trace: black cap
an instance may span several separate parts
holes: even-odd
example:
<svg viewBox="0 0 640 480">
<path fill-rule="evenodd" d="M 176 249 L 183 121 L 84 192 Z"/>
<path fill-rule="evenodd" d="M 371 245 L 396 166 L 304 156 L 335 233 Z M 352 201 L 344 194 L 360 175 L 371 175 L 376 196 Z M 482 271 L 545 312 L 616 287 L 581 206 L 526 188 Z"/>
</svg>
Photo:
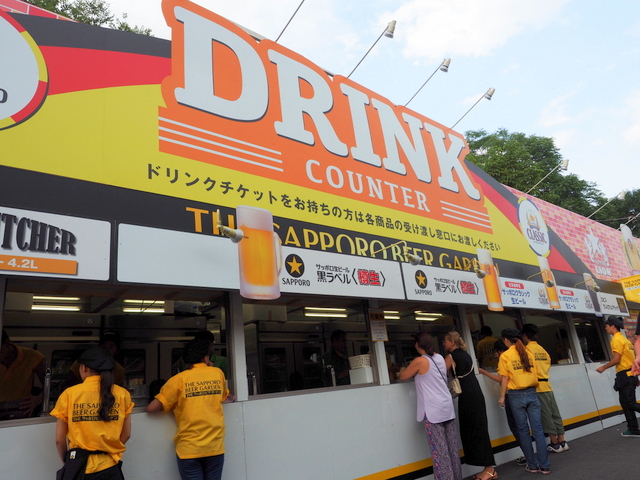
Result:
<svg viewBox="0 0 640 480">
<path fill-rule="evenodd" d="M 121 338 L 119 333 L 115 331 L 105 331 L 101 336 L 99 342 L 100 345 L 104 345 L 105 342 L 110 341 L 114 343 L 116 345 L 117 349 L 119 349 L 121 344 Z"/>
<path fill-rule="evenodd" d="M 504 338 L 518 338 L 521 336 L 519 330 L 515 328 L 507 328 L 503 330 L 502 329 L 501 336 Z"/>
<path fill-rule="evenodd" d="M 522 333 L 528 336 L 529 337 L 532 335 L 537 335 L 539 331 L 539 327 L 538 326 L 534 324 L 529 323 L 523 325 Z"/>
<path fill-rule="evenodd" d="M 115 366 L 115 361 L 113 358 L 105 348 L 101 346 L 97 346 L 83 352 L 78 359 L 79 363 L 84 365 L 90 369 L 98 372 L 102 371 L 113 370 Z"/>
<path fill-rule="evenodd" d="M 609 316 L 605 323 L 607 325 L 613 326 L 617 328 L 618 330 L 622 330 L 624 327 L 624 320 L 619 316 Z"/>
</svg>

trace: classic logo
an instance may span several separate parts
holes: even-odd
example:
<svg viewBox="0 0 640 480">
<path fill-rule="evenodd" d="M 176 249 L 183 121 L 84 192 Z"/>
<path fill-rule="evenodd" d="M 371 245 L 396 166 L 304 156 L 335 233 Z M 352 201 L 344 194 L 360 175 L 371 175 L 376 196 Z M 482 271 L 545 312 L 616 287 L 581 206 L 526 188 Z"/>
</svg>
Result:
<svg viewBox="0 0 640 480">
<path fill-rule="evenodd" d="M 540 212 L 536 206 L 531 200 L 524 198 L 520 198 L 518 204 L 518 216 L 521 231 L 532 249 L 536 254 L 543 257 L 548 255 L 550 251 L 550 241 L 548 229 L 544 220 Z"/>
</svg>

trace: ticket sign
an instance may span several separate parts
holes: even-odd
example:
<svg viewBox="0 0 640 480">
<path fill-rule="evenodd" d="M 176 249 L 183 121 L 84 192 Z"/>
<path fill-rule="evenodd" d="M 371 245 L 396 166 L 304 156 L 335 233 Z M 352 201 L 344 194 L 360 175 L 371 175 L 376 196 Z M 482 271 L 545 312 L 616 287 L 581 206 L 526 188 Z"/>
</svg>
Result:
<svg viewBox="0 0 640 480">
<path fill-rule="evenodd" d="M 640 303 L 640 275 L 637 275 L 629 277 L 623 278 L 620 281 L 622 284 L 626 300 L 638 303 Z"/>
<path fill-rule="evenodd" d="M 10 275 L 44 276 L 99 280 L 108 280 L 110 252 L 111 224 L 108 222 L 5 207 L 0 206 L 0 235 L 2 251 L 0 255 L 0 273 Z"/>
</svg>

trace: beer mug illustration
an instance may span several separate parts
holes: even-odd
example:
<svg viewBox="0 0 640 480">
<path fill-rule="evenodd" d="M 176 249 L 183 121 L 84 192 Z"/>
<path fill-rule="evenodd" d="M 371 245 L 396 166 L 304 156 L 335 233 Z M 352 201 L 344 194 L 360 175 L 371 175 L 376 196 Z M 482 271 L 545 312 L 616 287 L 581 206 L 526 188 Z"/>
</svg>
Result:
<svg viewBox="0 0 640 480">
<path fill-rule="evenodd" d="M 552 309 L 557 309 L 561 308 L 555 281 L 554 277 L 547 258 L 546 257 L 538 256 L 538 260 L 542 278 L 545 286 L 547 296 L 549 300 L 549 304 Z"/>
<path fill-rule="evenodd" d="M 245 298 L 267 300 L 280 298 L 279 279 L 281 260 L 280 239 L 273 229 L 273 217 L 271 212 L 265 209 L 241 205 L 236 208 L 237 226 L 243 233 L 243 239 L 238 243 L 239 251 L 240 294 Z"/>
<path fill-rule="evenodd" d="M 583 273 L 584 282 L 587 286 L 587 290 L 595 311 L 595 315 L 599 317 L 603 316 L 600 305 L 597 292 L 599 288 L 596 283 L 591 274 L 587 273 Z"/>
<path fill-rule="evenodd" d="M 630 228 L 626 224 L 621 224 L 620 228 L 622 235 L 622 241 L 627 262 L 631 270 L 636 271 L 636 272 L 640 271 L 640 252 L 637 246 L 636 241 Z"/>
<path fill-rule="evenodd" d="M 482 275 L 483 284 L 487 300 L 488 309 L 492 311 L 503 311 L 504 309 L 502 302 L 501 295 L 499 277 L 499 273 L 496 266 L 494 264 L 492 256 L 489 250 L 478 248 L 477 250 L 477 259 L 478 259 L 480 275 Z"/>
</svg>

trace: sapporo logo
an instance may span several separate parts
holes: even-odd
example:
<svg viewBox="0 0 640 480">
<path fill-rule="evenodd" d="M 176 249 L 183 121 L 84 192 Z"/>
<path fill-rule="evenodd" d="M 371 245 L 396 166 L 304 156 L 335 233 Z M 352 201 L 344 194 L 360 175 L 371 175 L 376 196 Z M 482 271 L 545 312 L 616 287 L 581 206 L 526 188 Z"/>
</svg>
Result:
<svg viewBox="0 0 640 480">
<path fill-rule="evenodd" d="M 285 265 L 288 274 L 295 278 L 299 278 L 304 274 L 305 268 L 304 262 L 300 256 L 293 254 L 286 256 Z"/>
<path fill-rule="evenodd" d="M 44 58 L 37 44 L 24 28 L 12 18 L 0 11 L 0 76 L 0 131 L 20 124 L 35 114 L 45 100 L 48 87 L 48 74 Z"/>
<path fill-rule="evenodd" d="M 422 289 L 426 288 L 428 284 L 428 280 L 425 274 L 422 270 L 417 270 L 414 277 L 417 285 Z"/>
<path fill-rule="evenodd" d="M 550 241 L 548 229 L 541 213 L 533 202 L 525 198 L 520 198 L 518 205 L 518 216 L 520 228 L 523 234 L 533 251 L 540 256 L 545 256 L 549 254 L 550 250 Z"/>
</svg>

